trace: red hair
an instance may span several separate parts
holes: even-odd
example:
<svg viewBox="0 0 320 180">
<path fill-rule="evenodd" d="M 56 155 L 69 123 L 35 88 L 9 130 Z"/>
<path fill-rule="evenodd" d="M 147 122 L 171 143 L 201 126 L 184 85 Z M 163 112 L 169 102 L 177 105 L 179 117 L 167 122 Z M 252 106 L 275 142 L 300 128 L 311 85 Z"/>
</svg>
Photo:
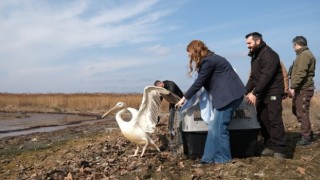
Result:
<svg viewBox="0 0 320 180">
<path fill-rule="evenodd" d="M 193 71 L 195 71 L 199 69 L 201 62 L 204 57 L 208 56 L 211 51 L 208 48 L 202 41 L 198 40 L 194 40 L 190 42 L 187 47 L 187 53 L 188 51 L 190 55 L 189 58 L 190 58 L 189 63 L 189 70 L 188 74 L 191 75 Z"/>
</svg>

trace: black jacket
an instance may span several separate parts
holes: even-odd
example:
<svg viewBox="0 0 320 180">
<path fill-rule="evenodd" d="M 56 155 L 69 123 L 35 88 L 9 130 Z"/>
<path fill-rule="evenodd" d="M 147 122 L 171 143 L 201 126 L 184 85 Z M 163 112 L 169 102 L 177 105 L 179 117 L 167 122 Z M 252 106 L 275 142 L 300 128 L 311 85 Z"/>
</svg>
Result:
<svg viewBox="0 0 320 180">
<path fill-rule="evenodd" d="M 183 93 L 177 85 L 173 81 L 165 80 L 164 82 L 163 80 L 164 86 L 164 88 L 175 94 L 181 98 L 183 97 Z M 175 107 L 175 104 L 170 103 L 169 105 L 169 109 L 171 109 Z M 161 99 L 162 101 L 162 98 Z"/>
<path fill-rule="evenodd" d="M 274 51 L 262 41 L 258 48 L 253 52 L 248 54 L 251 56 L 251 73 L 248 81 L 246 87 L 248 93 L 252 91 L 256 96 L 261 97 L 272 95 L 284 95 L 284 84 L 282 71 L 278 54 Z"/>
</svg>

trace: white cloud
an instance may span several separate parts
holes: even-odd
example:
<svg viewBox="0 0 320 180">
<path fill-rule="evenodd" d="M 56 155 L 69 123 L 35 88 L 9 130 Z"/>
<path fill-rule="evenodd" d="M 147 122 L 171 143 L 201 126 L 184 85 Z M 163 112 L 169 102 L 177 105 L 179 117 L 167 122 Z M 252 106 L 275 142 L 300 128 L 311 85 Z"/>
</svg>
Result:
<svg viewBox="0 0 320 180">
<path fill-rule="evenodd" d="M 84 62 L 86 63 L 80 65 L 80 71 L 84 74 L 82 75 L 87 75 L 106 74 L 112 74 L 112 72 L 115 72 L 129 67 L 132 68 L 137 68 L 141 65 L 144 65 L 150 63 L 149 59 L 144 58 L 140 57 L 142 58 L 136 57 L 138 58 L 130 57 L 122 57 L 121 59 L 117 58 L 113 59 L 101 59 L 100 61 L 94 62 Z"/>
<path fill-rule="evenodd" d="M 170 53 L 170 49 L 167 47 L 163 46 L 159 44 L 157 44 L 152 46 L 146 47 L 141 48 L 142 53 L 143 52 L 145 52 L 155 55 L 168 55 Z"/>
<path fill-rule="evenodd" d="M 108 47 L 118 46 L 123 43 L 135 43 L 139 42 L 150 41 L 157 38 L 157 34 L 164 30 L 160 25 L 159 19 L 168 14 L 167 12 L 153 11 L 151 9 L 158 1 L 129 1 L 132 3 L 126 3 L 109 8 L 103 9 L 99 12 L 85 18 L 80 15 L 86 14 L 90 7 L 89 1 L 76 1 L 63 8 L 55 8 L 47 4 L 40 4 L 44 6 L 37 5 L 38 1 L 29 1 L 27 9 L 23 7 L 28 3 L 21 3 L 19 10 L 8 12 L 6 16 L 2 16 L 0 27 L 2 31 L 0 38 L 2 44 L 0 48 L 8 51 L 12 51 L 32 46 L 40 47 L 47 46 L 51 48 L 62 48 L 66 50 L 73 48 L 85 47 L 93 45 Z"/>
<path fill-rule="evenodd" d="M 159 5 L 160 1 L 156 0 L 145 1 L 141 0 L 131 1 L 107 1 L 103 2 L 84 0 L 78 1 L 47 1 L 27 0 L 23 1 L 5 0 L 0 2 L 0 27 L 1 31 L 0 36 L 0 62 L 7 65 L 0 67 L 1 74 L 0 83 L 8 85 L 4 88 L 10 89 L 14 82 L 24 81 L 24 86 L 33 80 L 37 79 L 39 86 L 46 84 L 45 79 L 49 77 L 56 79 L 75 80 L 80 81 L 98 74 L 104 74 L 126 68 L 132 68 L 151 63 L 150 58 L 131 52 L 124 54 L 125 48 L 129 46 L 139 52 L 139 48 L 131 45 L 143 42 L 150 42 L 159 38 L 159 34 L 173 29 L 173 26 L 166 26 L 162 19 L 172 13 L 172 9 L 163 2 L 161 8 Z M 148 52 L 153 52 L 157 55 L 162 55 L 168 53 L 168 49 L 159 45 L 148 48 Z M 82 53 L 85 57 L 81 57 Z M 151 53 L 148 55 L 155 55 Z"/>
<path fill-rule="evenodd" d="M 0 0 L 0 64 L 0 85 L 0 90 L 16 92 L 22 91 L 57 91 L 66 90 L 70 92 L 79 90 L 83 91 L 110 90 L 115 87 L 123 91 L 128 87 L 140 88 L 158 78 L 170 79 L 171 78 L 184 79 L 187 69 L 187 55 L 185 49 L 188 42 L 195 38 L 204 40 L 212 49 L 237 65 L 242 66 L 238 60 L 249 64 L 244 36 L 248 31 L 261 29 L 273 48 L 279 49 L 279 53 L 287 55 L 284 59 L 292 59 L 293 53 L 284 48 L 291 40 L 294 34 L 307 32 L 310 36 L 310 44 L 313 50 L 318 44 L 318 21 L 311 19 L 320 11 L 310 8 L 314 3 L 303 3 L 298 6 L 294 3 L 281 3 L 275 8 L 269 4 L 262 10 L 268 13 L 252 13 L 258 16 L 242 12 L 241 7 L 234 9 L 233 13 L 228 13 L 220 16 L 215 13 L 226 12 L 221 8 L 211 12 L 210 6 L 230 8 L 228 3 L 218 3 L 207 1 L 201 3 L 185 0 L 180 1 L 140 0 L 112 0 L 102 1 L 80 0 L 57 1 L 53 0 Z M 287 12 L 299 9 L 303 4 L 304 10 L 298 15 Z M 300 23 L 298 27 L 303 27 L 299 31 L 293 30 L 296 24 L 292 19 Z M 261 12 L 253 8 L 251 12 Z M 187 86 L 182 82 L 178 83 L 185 87 Z M 285 40 L 289 33 L 290 39 Z M 236 67 L 239 71 L 246 71 Z M 244 3 L 238 3 L 239 7 Z M 200 9 L 204 11 L 194 11 Z"/>
<path fill-rule="evenodd" d="M 114 6 L 105 10 L 103 13 L 99 13 L 99 15 L 90 19 L 89 22 L 93 24 L 94 25 L 103 25 L 111 23 L 117 23 L 122 22 L 126 20 L 131 20 L 136 17 L 138 17 L 151 10 L 151 7 L 155 5 L 158 1 L 159 0 L 151 0 L 147 1 L 128 1 L 121 6 L 117 5 Z"/>
</svg>

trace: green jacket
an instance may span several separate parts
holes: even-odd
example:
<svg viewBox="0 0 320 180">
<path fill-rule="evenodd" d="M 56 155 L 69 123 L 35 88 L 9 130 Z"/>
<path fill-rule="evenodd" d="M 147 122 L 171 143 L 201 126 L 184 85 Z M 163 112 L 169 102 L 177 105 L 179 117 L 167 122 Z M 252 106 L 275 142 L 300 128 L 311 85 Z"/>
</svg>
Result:
<svg viewBox="0 0 320 180">
<path fill-rule="evenodd" d="M 300 90 L 314 90 L 315 88 L 313 78 L 315 75 L 316 60 L 311 52 L 308 48 L 309 47 L 303 47 L 297 50 L 296 51 L 296 58 L 294 62 L 291 77 L 291 89 Z"/>
</svg>

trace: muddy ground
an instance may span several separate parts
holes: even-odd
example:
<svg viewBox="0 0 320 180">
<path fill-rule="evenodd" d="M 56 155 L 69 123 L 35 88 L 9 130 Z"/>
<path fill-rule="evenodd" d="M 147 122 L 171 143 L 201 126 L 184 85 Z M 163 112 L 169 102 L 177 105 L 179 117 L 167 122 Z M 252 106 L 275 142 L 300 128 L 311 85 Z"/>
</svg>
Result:
<svg viewBox="0 0 320 180">
<path fill-rule="evenodd" d="M 167 124 L 168 114 L 161 115 L 161 121 L 152 137 L 160 148 L 162 152 L 158 152 L 150 148 L 146 152 L 144 157 L 130 157 L 134 152 L 136 146 L 124 138 L 119 129 L 113 117 L 91 125 L 85 125 L 44 133 L 36 133 L 14 137 L 0 138 L 0 179 L 77 179 L 320 179 L 320 150 L 319 129 L 313 126 L 316 136 L 316 140 L 310 145 L 303 147 L 294 147 L 298 137 L 299 125 L 294 119 L 286 121 L 288 149 L 286 153 L 287 159 L 276 159 L 272 157 L 261 157 L 235 158 L 229 163 L 223 164 L 207 165 L 200 167 L 193 166 L 197 163 L 198 159 L 187 157 L 170 146 L 170 140 L 167 131 Z M 259 145 L 258 150 L 262 148 Z"/>
</svg>

